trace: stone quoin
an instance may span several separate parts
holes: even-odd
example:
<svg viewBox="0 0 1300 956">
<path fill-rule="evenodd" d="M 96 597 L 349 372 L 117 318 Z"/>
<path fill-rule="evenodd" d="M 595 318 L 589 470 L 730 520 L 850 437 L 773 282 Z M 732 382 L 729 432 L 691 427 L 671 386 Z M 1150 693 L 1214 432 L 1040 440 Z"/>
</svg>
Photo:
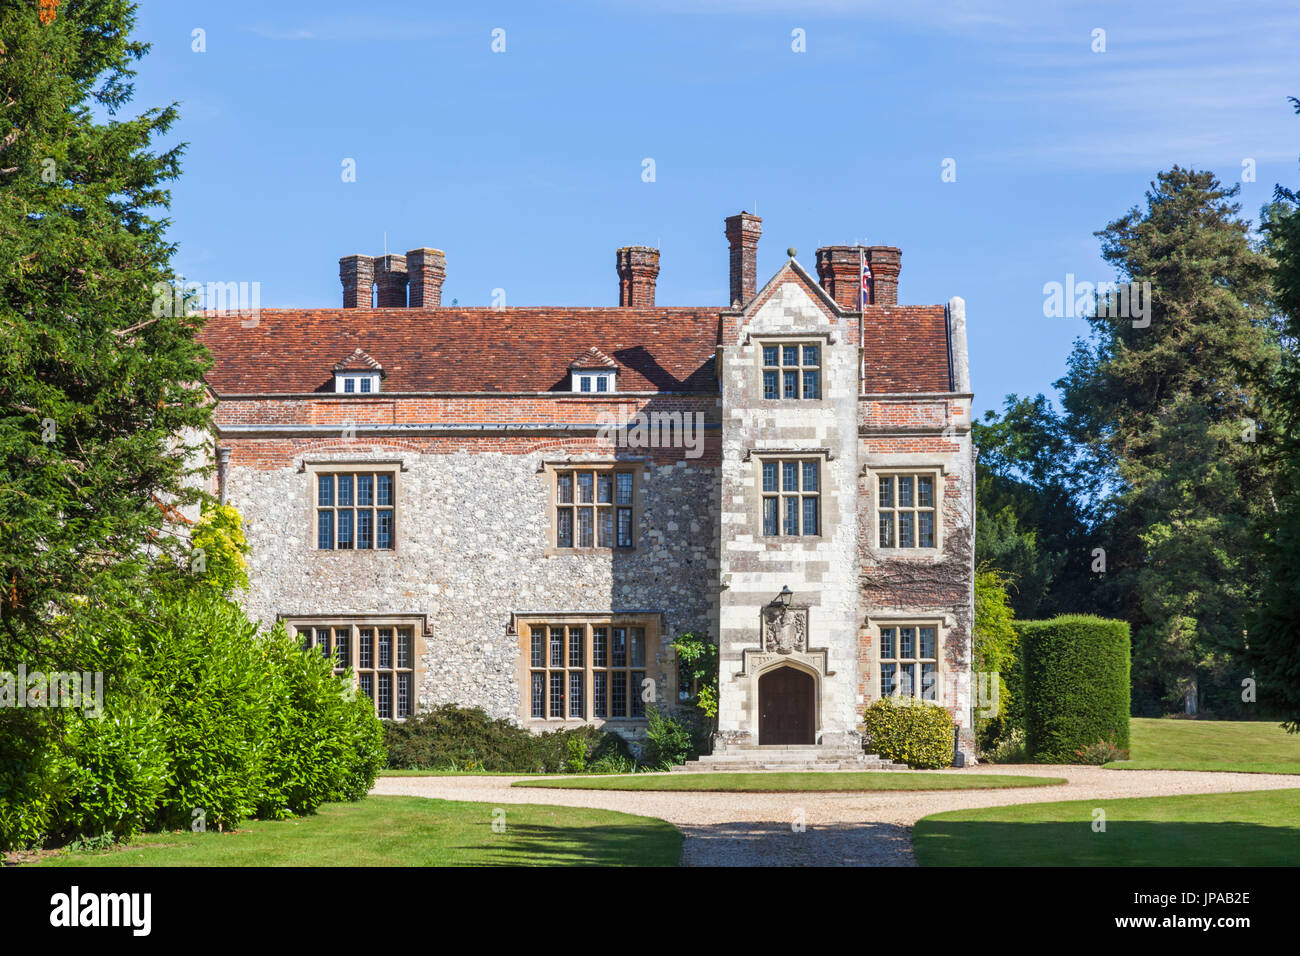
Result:
<svg viewBox="0 0 1300 956">
<path fill-rule="evenodd" d="M 863 708 L 882 695 L 907 695 L 948 709 L 958 730 L 955 762 L 974 762 L 972 679 L 974 467 L 964 304 L 898 305 L 901 252 L 892 246 L 833 246 L 816 250 L 816 279 L 790 253 L 762 288 L 756 283 L 760 217 L 744 212 L 726 219 L 730 302 L 710 309 L 656 305 L 660 250 L 632 245 L 616 250 L 617 307 L 466 308 L 441 304 L 448 259 L 439 248 L 340 259 L 341 308 L 263 309 L 253 325 L 211 314 L 202 336 L 215 361 L 206 379 L 216 402 L 214 493 L 241 512 L 249 545 L 248 613 L 269 624 L 279 620 L 351 671 L 382 717 L 400 719 L 444 703 L 476 706 L 538 732 L 591 722 L 637 741 L 644 736 L 647 706 L 674 709 L 690 703 L 670 644 L 689 631 L 718 643 L 720 667 L 716 755 L 773 745 L 861 753 Z M 636 422 L 656 440 L 630 443 L 610 422 Z M 862 262 L 872 276 L 862 303 Z"/>
</svg>

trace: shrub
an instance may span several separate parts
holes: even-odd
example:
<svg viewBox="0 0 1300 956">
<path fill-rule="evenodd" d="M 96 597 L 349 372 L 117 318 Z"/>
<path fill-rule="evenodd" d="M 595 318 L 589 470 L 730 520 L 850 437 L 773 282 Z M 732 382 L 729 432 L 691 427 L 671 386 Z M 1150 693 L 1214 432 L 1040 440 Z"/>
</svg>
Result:
<svg viewBox="0 0 1300 956">
<path fill-rule="evenodd" d="M 587 768 L 587 773 L 600 774 L 624 774 L 635 773 L 639 768 L 637 762 L 633 757 L 615 754 L 611 754 L 590 763 Z"/>
<path fill-rule="evenodd" d="M 265 783 L 257 811 L 262 818 L 280 819 L 290 815 L 312 813 L 326 800 L 356 800 L 368 791 L 385 759 L 382 749 L 383 730 L 370 702 L 357 697 L 351 675 L 341 678 L 333 675 L 333 662 L 318 651 L 305 651 L 278 626 L 262 643 L 271 701 L 267 735 Z"/>
<path fill-rule="evenodd" d="M 372 701 L 362 695 L 351 695 L 334 714 L 337 720 L 337 735 L 327 749 L 328 757 L 336 767 L 325 800 L 330 801 L 356 801 L 364 798 L 374 784 L 376 778 L 387 762 L 383 724 L 376 715 Z"/>
<path fill-rule="evenodd" d="M 908 698 L 903 699 L 885 698 L 874 702 L 865 710 L 865 725 L 871 750 L 887 760 L 905 763 L 914 769 L 931 769 L 951 766 L 954 752 L 954 728 L 952 719 L 947 710 L 940 706 Z"/>
<path fill-rule="evenodd" d="M 59 803 L 59 818 L 51 828 L 62 838 L 92 839 L 107 836 L 113 839 L 125 839 L 144 831 L 153 823 L 161 796 L 173 782 L 163 722 L 151 700 L 115 695 L 105 700 L 104 713 L 98 717 L 75 711 L 67 715 L 64 748 L 71 765 L 67 791 Z"/>
<path fill-rule="evenodd" d="M 992 750 L 982 755 L 987 762 L 995 764 L 1019 764 L 1027 762 L 1028 758 L 1026 753 L 1024 732 L 1019 729 L 1014 729 L 998 742 Z"/>
<path fill-rule="evenodd" d="M 1022 649 L 1026 743 L 1031 761 L 1064 764 L 1078 759 L 1078 750 L 1108 739 L 1122 750 L 1129 745 L 1130 669 L 1130 647 L 1129 624 L 1088 615 L 1065 615 L 1046 621 L 1024 621 L 1017 624 Z"/>
<path fill-rule="evenodd" d="M 0 850 L 36 848 L 45 843 L 55 822 L 58 802 L 65 792 L 72 765 L 59 748 L 57 738 L 58 729 L 48 713 L 0 708 Z"/>
<path fill-rule="evenodd" d="M 269 720 L 272 709 L 263 657 L 257 645 L 257 625 L 247 620 L 238 606 L 210 591 L 197 591 L 163 605 L 141 639 L 140 669 L 155 699 L 173 775 L 158 804 L 158 822 L 164 826 L 189 829 L 193 820 L 201 818 L 209 828 L 226 829 L 257 812 L 265 786 Z"/>
<path fill-rule="evenodd" d="M 588 766 L 588 757 L 586 741 L 580 737 L 574 736 L 567 740 L 567 753 L 564 768 L 568 773 L 582 773 Z"/>
<path fill-rule="evenodd" d="M 682 764 L 704 752 L 708 735 L 708 727 L 700 720 L 686 713 L 668 714 L 655 707 L 647 707 L 646 714 L 648 722 L 645 741 L 642 746 L 642 763 L 655 769 Z"/>
<path fill-rule="evenodd" d="M 1129 759 L 1129 751 L 1116 745 L 1113 739 L 1099 741 L 1076 750 L 1077 761 L 1082 764 L 1097 765 L 1102 765 L 1113 761 Z"/>
<path fill-rule="evenodd" d="M 200 818 L 205 826 L 225 830 L 254 813 L 273 818 L 312 812 L 325 800 L 358 799 L 367 793 L 384 762 L 383 729 L 368 700 L 356 698 L 352 683 L 333 676 L 330 661 L 297 646 L 279 627 L 267 636 L 216 588 L 194 586 L 195 575 L 173 582 L 160 574 L 166 587 L 138 598 L 129 611 L 84 600 L 64 619 L 79 661 L 105 675 L 101 714 L 61 708 L 18 710 L 0 707 L 0 850 L 37 846 L 56 840 L 98 841 L 127 837 L 154 827 L 188 828 Z"/>
<path fill-rule="evenodd" d="M 626 744 L 620 736 L 587 725 L 540 734 L 534 734 L 508 720 L 491 718 L 480 708 L 468 708 L 447 704 L 403 721 L 385 721 L 383 725 L 389 767 L 403 769 L 455 769 L 521 773 L 565 771 L 571 757 L 570 740 L 585 748 L 587 764 L 611 756 L 631 757 Z"/>
</svg>

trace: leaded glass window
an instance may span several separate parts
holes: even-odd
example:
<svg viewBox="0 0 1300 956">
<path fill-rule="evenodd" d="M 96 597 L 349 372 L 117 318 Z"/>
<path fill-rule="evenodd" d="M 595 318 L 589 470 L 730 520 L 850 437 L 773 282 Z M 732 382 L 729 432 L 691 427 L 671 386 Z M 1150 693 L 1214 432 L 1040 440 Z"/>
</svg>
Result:
<svg viewBox="0 0 1300 956">
<path fill-rule="evenodd" d="M 884 549 L 936 548 L 936 524 L 937 520 L 936 489 L 938 478 L 935 473 L 925 474 L 882 474 L 877 476 L 878 547 Z"/>
<path fill-rule="evenodd" d="M 316 473 L 316 540 L 318 550 L 392 550 L 394 546 L 394 521 L 395 511 L 394 474 L 385 472 L 368 473 Z"/>
<path fill-rule="evenodd" d="M 820 461 L 813 459 L 794 459 L 790 460 L 761 460 L 762 506 L 761 522 L 764 536 L 817 536 L 821 534 L 820 521 Z"/>
<path fill-rule="evenodd" d="M 555 479 L 555 547 L 562 549 L 632 549 L 635 544 L 634 496 L 634 477 L 632 472 L 606 468 L 557 471 Z"/>
<path fill-rule="evenodd" d="M 822 395 L 821 369 L 822 346 L 813 342 L 776 345 L 763 345 L 762 350 L 763 367 L 762 371 L 763 393 L 765 399 L 819 399 Z"/>
<path fill-rule="evenodd" d="M 878 658 L 880 670 L 880 692 L 882 697 L 895 695 L 933 701 L 938 701 L 938 669 L 937 626 L 932 624 L 898 624 L 879 627 Z"/>
</svg>

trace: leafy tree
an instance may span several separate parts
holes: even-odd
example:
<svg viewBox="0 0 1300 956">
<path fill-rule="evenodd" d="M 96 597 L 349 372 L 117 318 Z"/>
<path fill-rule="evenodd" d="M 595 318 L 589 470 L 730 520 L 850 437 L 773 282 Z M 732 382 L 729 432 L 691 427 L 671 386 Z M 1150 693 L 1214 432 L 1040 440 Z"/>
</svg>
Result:
<svg viewBox="0 0 1300 956">
<path fill-rule="evenodd" d="M 1051 403 L 1041 394 L 1032 399 L 1007 395 L 1001 416 L 991 411 L 972 427 L 978 451 L 976 482 L 976 561 L 1004 571 L 1016 616 L 1042 617 L 1089 601 L 1078 592 L 1086 587 L 1086 513 L 1080 495 L 1074 447 Z"/>
<path fill-rule="evenodd" d="M 194 451 L 176 436 L 201 433 L 211 414 L 203 399 L 204 352 L 195 338 L 199 320 L 172 309 L 154 310 L 154 286 L 169 281 L 172 247 L 164 238 L 167 183 L 179 174 L 181 146 L 155 151 L 152 145 L 178 118 L 174 105 L 119 119 L 132 94 L 133 65 L 148 49 L 130 37 L 136 6 L 127 0 L 87 0 L 54 7 L 19 2 L 0 5 L 0 375 L 0 667 L 19 658 L 51 668 L 91 666 L 64 636 L 52 611 L 129 586 L 152 555 L 173 550 L 163 509 L 195 497 L 185 486 Z"/>
<path fill-rule="evenodd" d="M 1206 694 L 1206 680 L 1218 685 L 1216 706 L 1229 706 L 1234 657 L 1241 655 L 1243 621 L 1257 582 L 1250 525 L 1271 492 L 1271 474 L 1251 430 L 1269 415 L 1264 389 L 1278 365 L 1277 337 L 1270 308 L 1269 258 L 1248 239 L 1248 224 L 1238 217 L 1237 187 L 1224 187 L 1212 174 L 1175 167 L 1159 174 L 1146 195 L 1145 209 L 1135 207 L 1100 232 L 1104 257 L 1117 268 L 1122 281 L 1151 284 L 1149 324 L 1108 316 L 1102 308 L 1089 318 L 1091 338 L 1077 343 L 1061 382 L 1066 431 L 1080 443 L 1084 470 L 1092 473 L 1098 499 L 1094 532 L 1107 549 L 1106 581 L 1134 631 L 1134 679 L 1138 694 L 1195 712 Z"/>
<path fill-rule="evenodd" d="M 247 563 L 245 559 L 248 549 L 242 526 L 242 517 L 234 506 L 205 502 L 199 520 L 195 523 L 190 536 L 190 569 L 199 576 L 203 584 L 226 596 L 248 588 Z"/>
<path fill-rule="evenodd" d="M 718 692 L 718 666 L 717 645 L 693 632 L 689 632 L 680 636 L 672 645 L 677 655 L 679 668 L 679 682 L 683 690 L 694 689 L 694 703 L 710 721 L 717 718 Z"/>
<path fill-rule="evenodd" d="M 1300 732 L 1300 347 L 1300 198 L 1295 191 L 1277 186 L 1274 207 L 1266 213 L 1263 229 L 1276 266 L 1273 276 L 1276 303 L 1283 318 L 1284 358 L 1270 393 L 1275 402 L 1274 418 L 1265 432 L 1265 449 L 1279 466 L 1273 506 L 1266 509 L 1258 522 L 1266 577 L 1250 620 L 1247 659 L 1257 679 L 1258 703 L 1268 712 L 1282 717 L 1291 732 Z M 1300 113 L 1300 100 L 1291 97 L 1292 106 Z"/>
<path fill-rule="evenodd" d="M 984 699 L 976 701 L 976 735 L 982 753 L 991 750 L 1016 725 L 1011 716 L 1016 711 L 1010 687 L 1002 675 L 1009 673 L 1016 665 L 1017 636 L 1013 622 L 1015 617 L 1009 601 L 1007 574 L 994 569 L 980 566 L 975 575 L 975 605 L 973 671 Z M 997 704 L 996 711 L 992 713 L 994 700 Z"/>
</svg>

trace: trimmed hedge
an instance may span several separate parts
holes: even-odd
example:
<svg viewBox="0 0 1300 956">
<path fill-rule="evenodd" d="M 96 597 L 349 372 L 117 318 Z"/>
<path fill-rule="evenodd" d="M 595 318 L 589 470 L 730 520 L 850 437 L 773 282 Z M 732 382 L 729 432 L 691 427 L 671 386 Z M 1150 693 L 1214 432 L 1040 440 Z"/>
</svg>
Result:
<svg viewBox="0 0 1300 956">
<path fill-rule="evenodd" d="M 913 769 L 935 769 L 951 766 L 954 753 L 954 727 L 952 717 L 944 707 L 907 698 L 899 700 L 884 698 L 872 703 L 865 711 L 864 722 L 871 751 L 888 760 L 905 763 Z"/>
<path fill-rule="evenodd" d="M 1125 750 L 1129 745 L 1131 633 L 1128 622 L 1078 614 L 1060 616 L 1050 620 L 1016 622 L 1023 665 L 1023 694 L 1027 752 L 1031 761 L 1049 763 L 1069 763 L 1078 761 L 1078 751 L 1106 740 Z"/>
</svg>

